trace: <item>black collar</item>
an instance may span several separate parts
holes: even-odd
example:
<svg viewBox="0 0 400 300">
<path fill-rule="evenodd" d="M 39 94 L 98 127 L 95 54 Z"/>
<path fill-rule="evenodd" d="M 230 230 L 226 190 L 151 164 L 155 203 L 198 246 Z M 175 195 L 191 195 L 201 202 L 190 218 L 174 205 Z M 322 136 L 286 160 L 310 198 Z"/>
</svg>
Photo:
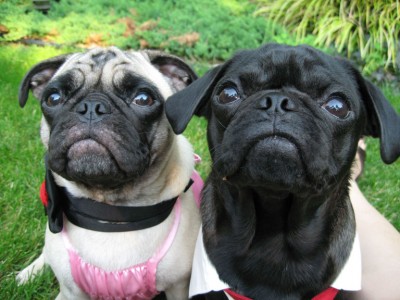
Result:
<svg viewBox="0 0 400 300">
<path fill-rule="evenodd" d="M 54 233 L 60 233 L 63 227 L 63 213 L 70 222 L 80 227 L 87 229 L 104 232 L 118 232 L 131 231 L 143 229 L 158 225 L 166 219 L 171 212 L 174 206 L 178 196 L 154 205 L 137 207 L 125 206 L 119 206 L 102 203 L 86 198 L 76 197 L 72 195 L 64 188 L 57 185 L 54 180 L 52 172 L 46 166 L 46 176 L 45 185 L 48 197 L 48 204 L 46 208 L 50 231 Z M 187 192 L 193 182 L 191 179 L 183 192 Z"/>
</svg>

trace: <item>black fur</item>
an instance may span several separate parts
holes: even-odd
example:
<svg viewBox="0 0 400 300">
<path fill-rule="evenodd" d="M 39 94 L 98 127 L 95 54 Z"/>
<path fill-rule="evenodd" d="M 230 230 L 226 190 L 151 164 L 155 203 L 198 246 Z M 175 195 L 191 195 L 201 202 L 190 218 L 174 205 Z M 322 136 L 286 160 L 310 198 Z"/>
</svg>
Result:
<svg viewBox="0 0 400 300">
<path fill-rule="evenodd" d="M 392 163 L 400 154 L 400 118 L 379 90 L 363 78 L 349 62 L 325 54 L 307 46 L 293 47 L 269 43 L 259 49 L 240 52 L 227 62 L 213 69 L 187 88 L 171 97 L 166 103 L 166 113 L 176 133 L 182 132 L 193 114 L 204 116 L 208 119 L 208 141 L 214 166 L 204 188 L 201 209 L 206 250 L 220 277 L 236 291 L 254 299 L 309 299 L 330 286 L 345 264 L 352 247 L 355 231 L 355 220 L 348 194 L 349 179 L 358 141 L 364 134 L 381 138 L 381 158 L 387 163 Z M 221 93 L 227 88 L 236 90 L 240 99 L 223 104 Z M 350 108 L 340 117 L 329 112 L 336 105 Z"/>
</svg>

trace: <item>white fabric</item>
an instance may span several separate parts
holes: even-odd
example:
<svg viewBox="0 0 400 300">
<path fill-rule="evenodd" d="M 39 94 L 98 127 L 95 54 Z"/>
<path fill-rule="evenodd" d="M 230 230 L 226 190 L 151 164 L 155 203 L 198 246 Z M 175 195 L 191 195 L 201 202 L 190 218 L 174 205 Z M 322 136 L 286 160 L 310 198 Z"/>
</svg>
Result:
<svg viewBox="0 0 400 300">
<path fill-rule="evenodd" d="M 331 286 L 339 290 L 356 291 L 361 289 L 362 266 L 361 263 L 361 252 L 359 238 L 357 233 L 353 243 L 353 248 L 347 261 L 341 272 Z"/>
<path fill-rule="evenodd" d="M 207 255 L 204 246 L 202 235 L 202 229 L 200 228 L 195 248 L 190 285 L 189 290 L 189 297 L 200 294 L 206 293 L 212 291 L 219 291 L 230 287 L 227 284 L 220 280 L 215 268 L 212 264 Z"/>
<path fill-rule="evenodd" d="M 191 297 L 195 295 L 207 293 L 213 291 L 219 291 L 230 287 L 225 282 L 221 281 L 214 266 L 213 266 L 206 253 L 204 246 L 202 235 L 202 229 L 200 228 L 195 248 L 189 292 L 189 296 Z M 331 286 L 337 289 L 353 291 L 361 289 L 361 255 L 358 235 L 356 234 L 354 241 L 352 250 L 348 260 L 338 277 Z"/>
</svg>

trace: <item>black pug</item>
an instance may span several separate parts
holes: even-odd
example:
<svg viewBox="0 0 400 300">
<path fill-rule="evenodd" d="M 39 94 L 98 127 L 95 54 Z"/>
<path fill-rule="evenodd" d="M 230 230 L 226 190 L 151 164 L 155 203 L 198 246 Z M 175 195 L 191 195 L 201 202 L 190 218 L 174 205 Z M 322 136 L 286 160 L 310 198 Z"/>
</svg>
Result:
<svg viewBox="0 0 400 300">
<path fill-rule="evenodd" d="M 171 96 L 166 103 L 166 114 L 176 133 L 182 133 L 193 114 L 208 118 L 207 136 L 213 163 L 212 170 L 205 186 L 201 208 L 204 245 L 208 256 L 219 276 L 233 291 L 254 299 L 310 299 L 330 287 L 348 260 L 355 238 L 355 220 L 348 193 L 352 165 L 359 139 L 364 135 L 380 138 L 382 160 L 389 165 L 400 156 L 400 118 L 379 89 L 368 81 L 346 60 L 333 57 L 307 46 L 290 46 L 268 43 L 258 49 L 240 52 L 223 64 L 216 67 L 185 89 Z"/>
</svg>

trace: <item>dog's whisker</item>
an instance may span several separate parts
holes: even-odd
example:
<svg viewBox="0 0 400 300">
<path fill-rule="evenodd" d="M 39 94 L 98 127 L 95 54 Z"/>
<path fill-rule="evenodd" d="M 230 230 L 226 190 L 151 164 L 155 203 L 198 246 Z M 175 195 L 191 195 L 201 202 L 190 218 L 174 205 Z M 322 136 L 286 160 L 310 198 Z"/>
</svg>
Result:
<svg viewBox="0 0 400 300">
<path fill-rule="evenodd" d="M 218 124 L 221 124 L 219 125 L 225 129 L 228 128 L 222 124 L 219 120 L 217 120 Z"/>
</svg>

